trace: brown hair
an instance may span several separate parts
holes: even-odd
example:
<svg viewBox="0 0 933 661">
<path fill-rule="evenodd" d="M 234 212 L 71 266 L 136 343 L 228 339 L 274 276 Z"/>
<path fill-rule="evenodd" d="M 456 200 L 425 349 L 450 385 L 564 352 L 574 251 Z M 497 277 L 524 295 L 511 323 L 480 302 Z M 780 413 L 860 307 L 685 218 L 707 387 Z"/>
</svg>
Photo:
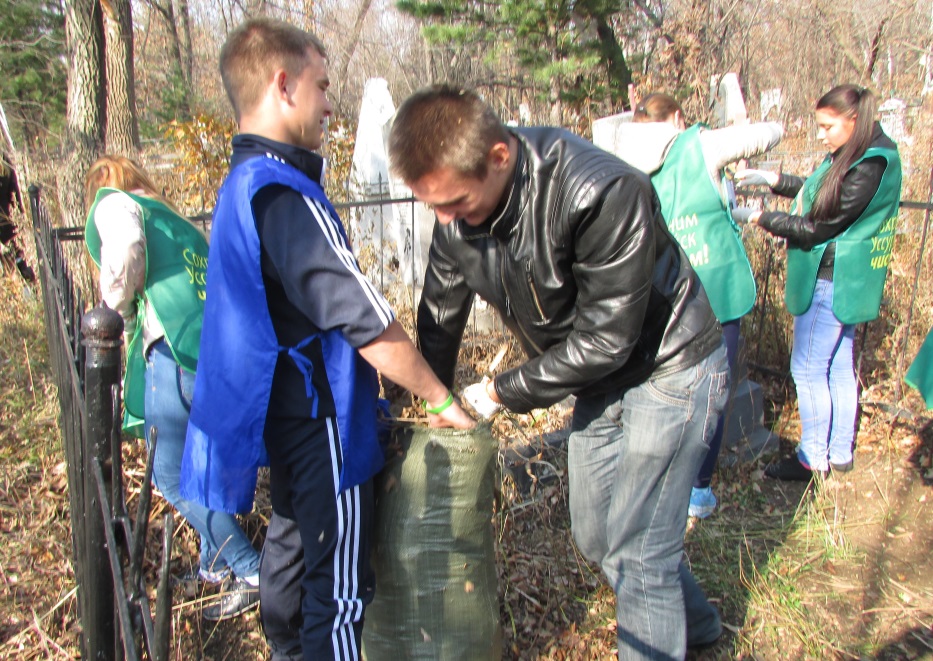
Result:
<svg viewBox="0 0 933 661">
<path fill-rule="evenodd" d="M 125 191 L 142 190 L 149 196 L 159 200 L 177 212 L 177 209 L 164 198 L 143 168 L 131 159 L 117 155 L 103 155 L 90 166 L 85 178 L 85 201 L 88 211 L 93 204 L 99 189 L 105 187 L 113 188 Z"/>
<path fill-rule="evenodd" d="M 855 117 L 855 125 L 852 134 L 846 144 L 839 148 L 829 169 L 823 177 L 810 212 L 811 219 L 827 219 L 837 214 L 839 209 L 842 181 L 852 164 L 864 155 L 871 143 L 877 111 L 877 100 L 870 90 L 851 84 L 846 84 L 835 87 L 821 97 L 816 104 L 816 110 L 830 110 L 838 115 L 850 118 Z"/>
<path fill-rule="evenodd" d="M 487 158 L 492 147 L 498 143 L 509 141 L 509 133 L 496 114 L 475 91 L 443 85 L 435 85 L 416 92 L 403 102 L 395 115 L 388 139 L 388 149 L 392 171 L 407 182 L 414 182 L 439 169 L 448 167 L 463 175 L 483 180 L 487 173 Z"/>
<path fill-rule="evenodd" d="M 271 77 L 275 70 L 282 68 L 291 76 L 298 76 L 309 63 L 308 50 L 313 50 L 326 59 L 326 49 L 316 36 L 283 21 L 263 17 L 247 20 L 230 33 L 220 52 L 219 65 L 221 76 L 225 90 L 238 119 L 246 112 L 251 111 L 261 100 Z"/>
<path fill-rule="evenodd" d="M 669 95 L 662 93 L 652 93 L 639 102 L 634 111 L 632 121 L 636 123 L 657 122 L 667 122 L 675 113 L 680 112 L 683 117 L 682 107 L 674 98 Z"/>
</svg>

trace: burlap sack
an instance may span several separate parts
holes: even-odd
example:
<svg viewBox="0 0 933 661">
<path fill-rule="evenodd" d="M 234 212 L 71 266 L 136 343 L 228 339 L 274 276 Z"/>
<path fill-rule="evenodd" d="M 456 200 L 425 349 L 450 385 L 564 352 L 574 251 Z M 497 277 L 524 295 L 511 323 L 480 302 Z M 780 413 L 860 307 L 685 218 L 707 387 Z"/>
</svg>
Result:
<svg viewBox="0 0 933 661">
<path fill-rule="evenodd" d="M 398 454 L 390 459 L 375 481 L 376 513 L 373 564 L 376 575 L 376 595 L 365 614 L 363 654 L 367 661 L 425 660 L 436 661 L 499 660 L 502 654 L 502 633 L 500 625 L 492 518 L 495 483 L 497 446 L 488 426 L 482 425 L 473 430 L 446 430 L 415 426 L 398 427 L 394 435 Z"/>
</svg>

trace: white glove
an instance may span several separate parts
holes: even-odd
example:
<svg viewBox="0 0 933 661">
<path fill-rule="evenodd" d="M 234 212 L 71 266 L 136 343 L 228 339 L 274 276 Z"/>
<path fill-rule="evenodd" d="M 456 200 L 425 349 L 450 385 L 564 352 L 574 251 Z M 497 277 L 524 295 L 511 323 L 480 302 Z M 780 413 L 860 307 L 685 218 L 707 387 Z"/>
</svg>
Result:
<svg viewBox="0 0 933 661">
<path fill-rule="evenodd" d="M 779 174 L 772 171 L 749 169 L 735 171 L 734 180 L 737 187 L 744 187 L 756 185 L 774 187 L 778 182 L 779 178 Z"/>
<path fill-rule="evenodd" d="M 462 397 L 474 410 L 482 419 L 487 420 L 491 418 L 496 413 L 503 408 L 502 405 L 492 400 L 487 393 L 486 385 L 490 379 L 484 378 L 482 381 L 471 385 L 465 388 L 462 393 Z"/>
<path fill-rule="evenodd" d="M 731 210 L 731 216 L 736 223 L 742 225 L 748 223 L 750 217 L 759 210 L 749 207 L 736 207 Z"/>
</svg>

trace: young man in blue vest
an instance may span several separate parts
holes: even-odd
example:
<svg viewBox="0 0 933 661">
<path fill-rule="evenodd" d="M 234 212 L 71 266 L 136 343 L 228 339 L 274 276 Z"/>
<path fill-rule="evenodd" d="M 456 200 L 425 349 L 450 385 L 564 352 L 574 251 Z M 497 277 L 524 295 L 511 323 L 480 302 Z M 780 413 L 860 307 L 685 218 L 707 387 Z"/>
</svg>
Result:
<svg viewBox="0 0 933 661">
<path fill-rule="evenodd" d="M 696 275 L 662 218 L 658 197 L 646 175 L 566 130 L 542 127 L 509 129 L 474 91 L 440 86 L 418 91 L 398 108 L 388 140 L 392 169 L 407 182 L 416 197 L 433 206 L 437 217 L 418 315 L 418 333 L 425 356 L 441 378 L 452 383 L 461 337 L 476 293 L 496 309 L 526 350 L 527 362 L 465 389 L 463 395 L 483 415 L 503 406 L 522 413 L 576 395 L 568 455 L 569 497 L 573 536 L 584 556 L 600 565 L 617 595 L 618 659 L 683 659 L 687 646 L 711 645 L 721 634 L 721 622 L 681 559 L 691 488 L 726 397 L 728 373 L 720 326 Z"/>
<path fill-rule="evenodd" d="M 377 372 L 423 399 L 433 426 L 471 427 L 474 423 L 425 363 L 381 294 L 359 270 L 342 225 L 322 188 L 324 161 L 318 154 L 327 118 L 331 115 L 325 49 L 313 35 L 280 21 L 261 18 L 248 21 L 230 34 L 220 54 L 221 74 L 241 131 L 233 140 L 232 169 L 219 194 L 212 229 L 201 356 L 188 434 L 188 490 L 216 509 L 245 512 L 251 507 L 257 466 L 268 460 L 271 470 L 271 499 L 277 523 L 269 528 L 272 535 L 286 535 L 297 526 L 303 551 L 303 567 L 296 573 L 291 558 L 269 557 L 296 547 L 276 542 L 266 549 L 260 570 L 261 602 L 269 602 L 276 621 L 277 596 L 293 600 L 297 586 L 280 581 L 283 575 L 301 576 L 300 651 L 285 637 L 269 636 L 275 658 L 359 659 L 363 611 L 373 597 L 374 579 L 368 561 L 373 510 L 372 477 L 382 465 L 382 451 L 376 439 Z"/>
</svg>

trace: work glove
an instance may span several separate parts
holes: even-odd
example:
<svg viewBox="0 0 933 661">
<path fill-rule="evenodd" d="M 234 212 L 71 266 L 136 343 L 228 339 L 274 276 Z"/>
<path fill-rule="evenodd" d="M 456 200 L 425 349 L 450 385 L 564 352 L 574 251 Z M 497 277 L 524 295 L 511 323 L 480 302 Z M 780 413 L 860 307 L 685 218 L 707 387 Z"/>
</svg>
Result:
<svg viewBox="0 0 933 661">
<path fill-rule="evenodd" d="M 489 380 L 487 376 L 481 381 L 465 388 L 462 392 L 462 398 L 471 406 L 481 419 L 488 420 L 499 411 L 503 408 L 502 405 L 492 400 L 487 393 L 486 386 Z"/>
<path fill-rule="evenodd" d="M 737 187 L 744 187 L 757 185 L 773 187 L 778 183 L 779 177 L 778 173 L 765 170 L 744 169 L 736 171 L 734 178 L 735 183 Z"/>
<path fill-rule="evenodd" d="M 731 215 L 733 219 L 737 224 L 742 225 L 747 224 L 751 215 L 760 210 L 749 207 L 736 207 L 731 210 Z"/>
</svg>

